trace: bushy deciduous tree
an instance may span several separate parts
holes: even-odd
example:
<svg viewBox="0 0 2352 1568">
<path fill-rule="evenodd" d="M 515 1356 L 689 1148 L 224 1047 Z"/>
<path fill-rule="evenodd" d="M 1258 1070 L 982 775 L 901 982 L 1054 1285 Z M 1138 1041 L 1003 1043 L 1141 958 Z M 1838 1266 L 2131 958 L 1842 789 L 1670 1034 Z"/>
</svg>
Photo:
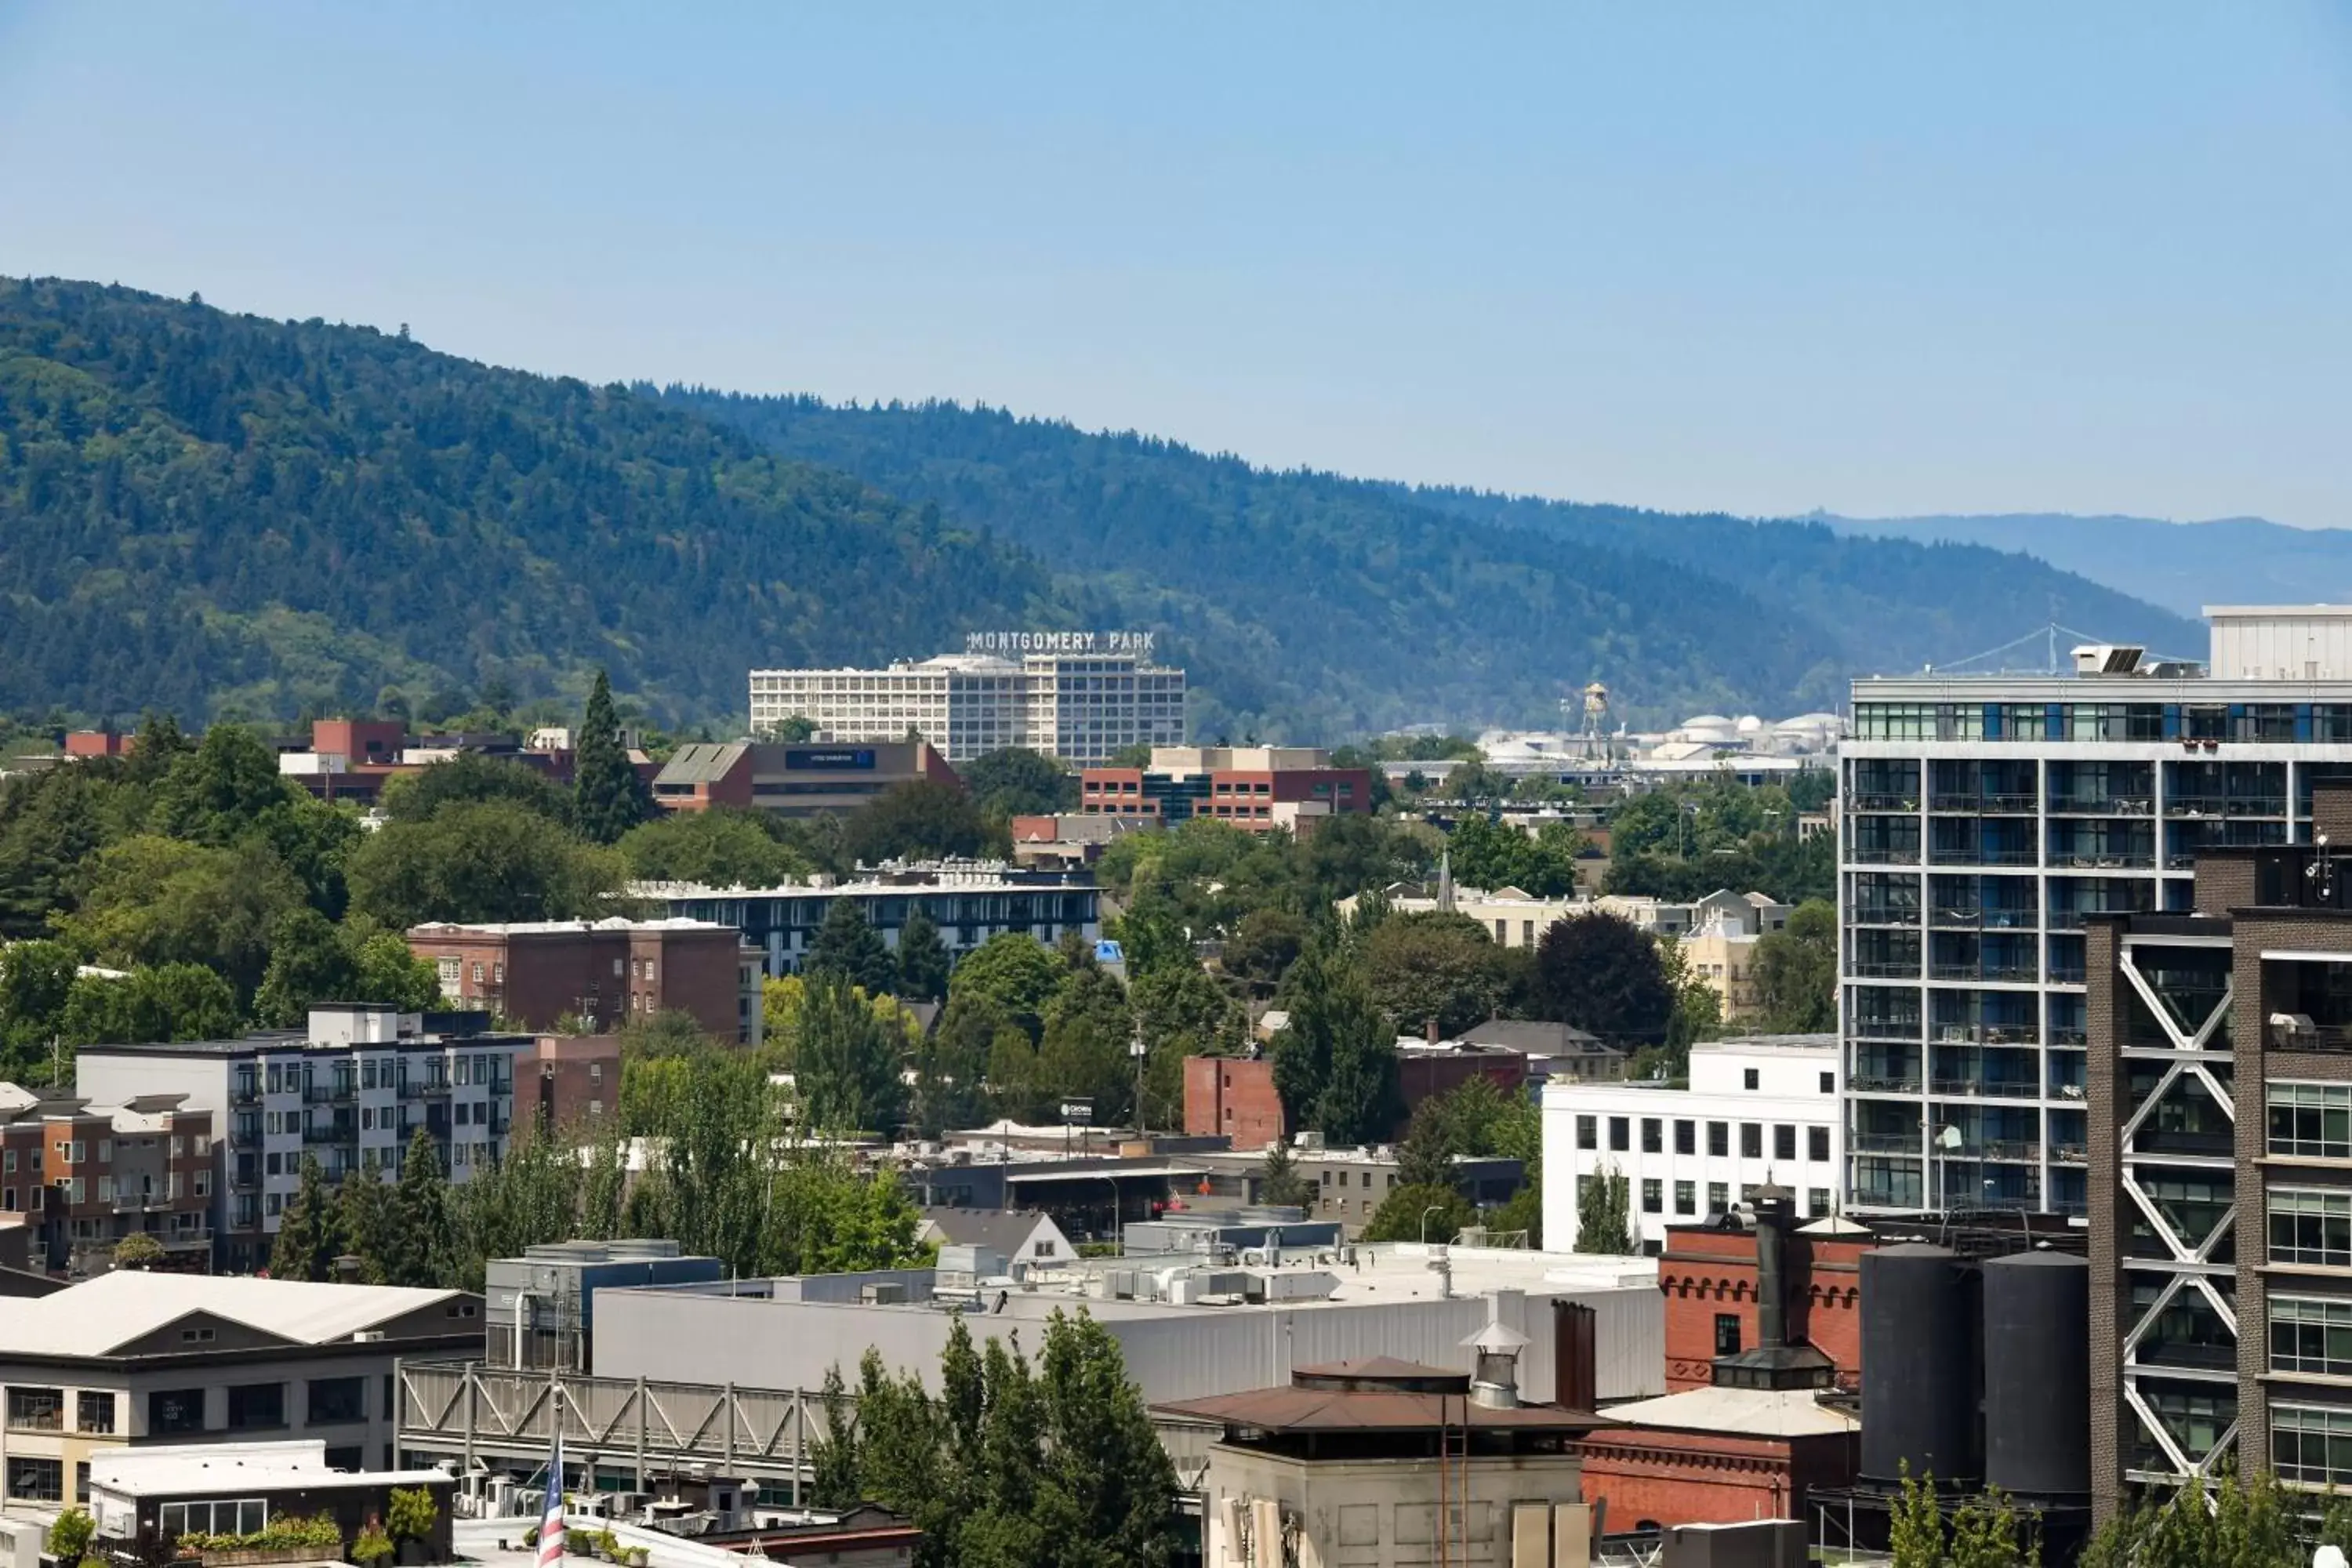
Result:
<svg viewBox="0 0 2352 1568">
<path fill-rule="evenodd" d="M 1822 1032 L 1835 1027 L 1839 936 L 1834 906 L 1826 900 L 1811 900 L 1795 908 L 1782 930 L 1765 934 L 1757 942 L 1753 963 L 1759 1006 L 1766 1026 L 1780 1033 Z"/>
<path fill-rule="evenodd" d="M 1575 1250 L 1583 1253 L 1630 1257 L 1637 1248 L 1632 1224 L 1628 1178 L 1610 1165 L 1579 1178 L 1576 1196 L 1577 1226 Z"/>
<path fill-rule="evenodd" d="M 816 868 L 807 856 L 779 835 L 773 815 L 757 810 L 715 807 L 707 810 L 665 813 L 629 830 L 616 845 L 635 878 L 646 880 L 684 882 L 719 887 L 771 888 Z"/>
<path fill-rule="evenodd" d="M 1543 932 L 1538 950 L 1535 978 L 1538 1004 L 1547 1017 L 1575 1025 L 1608 1040 L 1638 1046 L 1664 1042 L 1675 1004 L 1654 939 L 1626 920 L 1601 910 L 1557 921 Z"/>
<path fill-rule="evenodd" d="M 1024 932 L 1004 931 L 993 936 L 961 960 L 950 978 L 950 1000 L 969 996 L 986 999 L 1009 1021 L 1034 1040 L 1042 1036 L 1045 1013 L 1068 976 L 1068 969 L 1054 952 Z"/>
</svg>

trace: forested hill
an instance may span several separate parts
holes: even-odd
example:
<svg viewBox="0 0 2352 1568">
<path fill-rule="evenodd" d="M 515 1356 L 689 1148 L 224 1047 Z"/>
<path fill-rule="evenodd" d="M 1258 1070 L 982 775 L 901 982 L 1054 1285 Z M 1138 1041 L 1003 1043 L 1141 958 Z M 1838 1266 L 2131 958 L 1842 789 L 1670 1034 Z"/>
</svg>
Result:
<svg viewBox="0 0 2352 1568">
<path fill-rule="evenodd" d="M 0 708 L 131 717 L 153 705 L 193 718 L 231 708 L 261 717 L 372 705 L 387 683 L 410 694 L 502 684 L 522 697 L 581 690 L 597 665 L 662 718 L 722 718 L 742 710 L 745 667 L 755 662 L 845 662 L 933 649 L 965 626 L 1075 618 L 1033 559 L 954 529 L 848 479 L 776 458 L 734 431 L 623 390 L 487 368 L 371 329 L 273 321 L 94 284 L 0 279 Z"/>
<path fill-rule="evenodd" d="M 1241 727 L 1293 734 L 1430 719 L 1540 723 L 1565 692 L 1597 678 L 1633 716 L 1667 722 L 1702 710 L 1776 713 L 1843 706 L 1846 677 L 1958 659 L 2054 618 L 2098 635 L 2164 647 L 2201 646 L 2201 631 L 2178 617 L 2026 556 L 1978 548 L 1841 537 L 1818 524 L 1669 514 L 1381 484 L 1302 471 L 1270 471 L 1160 440 L 946 404 L 862 407 L 669 388 L 665 400 L 735 424 L 782 454 L 835 467 L 1040 554 L 1057 574 L 1114 583 L 1147 622 L 1165 628 Z"/>
</svg>

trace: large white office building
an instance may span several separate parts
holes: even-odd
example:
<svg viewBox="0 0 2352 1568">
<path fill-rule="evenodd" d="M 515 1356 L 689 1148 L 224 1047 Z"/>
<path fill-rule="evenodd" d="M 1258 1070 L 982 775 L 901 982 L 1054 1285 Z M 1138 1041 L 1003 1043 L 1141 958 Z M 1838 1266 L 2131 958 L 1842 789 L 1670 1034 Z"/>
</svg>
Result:
<svg viewBox="0 0 2352 1568">
<path fill-rule="evenodd" d="M 1773 1182 L 1794 1192 L 1801 1213 L 1817 1218 L 1834 1212 L 1843 1166 L 1842 1054 L 1835 1035 L 1752 1036 L 1693 1045 L 1686 1089 L 1638 1082 L 1551 1080 L 1541 1092 L 1544 1237 L 1549 1248 L 1577 1249 L 1579 1196 L 1588 1183 L 1606 1177 L 1625 1178 L 1634 1238 L 1646 1252 L 1662 1250 L 1669 1225 L 1694 1225 L 1732 1211 L 1755 1188 Z"/>
<path fill-rule="evenodd" d="M 750 675 L 750 721 L 755 734 L 769 734 L 788 719 L 805 718 L 821 736 L 845 741 L 894 741 L 917 731 L 956 764 L 1010 745 L 1035 750 L 1079 765 L 1098 764 L 1131 745 L 1181 745 L 1184 739 L 1185 672 L 1153 664 L 1146 634 L 1068 633 L 975 635 L 965 652 L 871 669 L 753 669 Z"/>
<path fill-rule="evenodd" d="M 2352 606 L 2212 607 L 2207 665 L 2158 661 L 2134 648 L 2083 647 L 2072 675 L 1922 676 L 1855 681 L 1852 733 L 1841 747 L 1841 1024 L 1848 1055 L 1848 1201 L 1863 1210 L 1986 1206 L 2082 1213 L 2086 1205 L 2084 917 L 2103 911 L 2189 909 L 2193 857 L 2201 847 L 2305 840 L 2315 781 L 2352 779 Z"/>
</svg>

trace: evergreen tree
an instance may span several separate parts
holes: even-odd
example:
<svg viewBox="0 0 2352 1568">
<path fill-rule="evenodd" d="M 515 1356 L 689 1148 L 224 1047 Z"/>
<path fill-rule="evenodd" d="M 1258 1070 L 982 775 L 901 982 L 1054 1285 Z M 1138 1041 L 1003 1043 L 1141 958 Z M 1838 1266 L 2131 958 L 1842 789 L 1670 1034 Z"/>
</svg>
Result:
<svg viewBox="0 0 2352 1568">
<path fill-rule="evenodd" d="M 901 1074 L 905 1037 L 887 1026 L 841 972 L 816 968 L 809 973 L 793 1063 L 795 1087 L 800 1096 L 803 1126 L 830 1131 L 868 1131 L 893 1136 L 904 1119 L 905 1097 Z"/>
<path fill-rule="evenodd" d="M 936 923 L 918 907 L 909 915 L 901 928 L 896 952 L 898 973 L 895 994 L 907 1001 L 938 1001 L 947 996 L 950 960 Z"/>
<path fill-rule="evenodd" d="M 270 1273 L 274 1279 L 318 1282 L 331 1280 L 334 1275 L 334 1261 L 343 1249 L 337 1205 L 316 1157 L 306 1151 L 300 1163 L 298 1190 L 284 1213 L 271 1256 Z"/>
<path fill-rule="evenodd" d="M 447 1191 L 436 1146 L 422 1124 L 413 1135 L 393 1195 L 393 1239 L 385 1262 L 385 1283 L 401 1286 L 439 1288 L 447 1286 L 453 1275 L 453 1251 Z"/>
<path fill-rule="evenodd" d="M 1288 1144 L 1279 1138 L 1267 1145 L 1260 1173 L 1257 1194 L 1258 1201 L 1265 1205 L 1311 1209 L 1318 1198 L 1318 1188 L 1297 1170 Z"/>
<path fill-rule="evenodd" d="M 394 1190 L 375 1170 L 363 1167 L 346 1175 L 338 1191 L 338 1220 L 344 1251 L 358 1259 L 358 1279 L 361 1283 L 382 1284 L 389 1282 L 388 1262 L 395 1247 L 396 1218 Z"/>
<path fill-rule="evenodd" d="M 655 813 L 649 791 L 621 744 L 618 723 L 606 671 L 599 670 L 587 702 L 574 756 L 574 825 L 583 835 L 596 843 L 611 845 Z"/>
<path fill-rule="evenodd" d="M 1401 1184 L 1385 1196 L 1359 1239 L 1369 1242 L 1449 1240 L 1477 1219 L 1475 1210 L 1456 1188 L 1451 1185 Z"/>
<path fill-rule="evenodd" d="M 875 996 L 891 993 L 897 984 L 898 970 L 879 934 L 873 929 L 856 900 L 845 897 L 834 899 L 802 969 L 804 978 L 829 973 Z"/>
</svg>

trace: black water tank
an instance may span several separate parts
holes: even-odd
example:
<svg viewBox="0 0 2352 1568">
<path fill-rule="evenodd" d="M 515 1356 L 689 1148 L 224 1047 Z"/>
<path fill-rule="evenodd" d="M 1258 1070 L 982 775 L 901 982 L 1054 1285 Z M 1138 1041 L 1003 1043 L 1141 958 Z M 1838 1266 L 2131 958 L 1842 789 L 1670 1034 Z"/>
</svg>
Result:
<svg viewBox="0 0 2352 1568">
<path fill-rule="evenodd" d="M 1900 1244 L 1865 1252 L 1861 1260 L 1863 1417 L 1861 1474 L 1864 1479 L 1893 1484 L 1906 1468 L 1913 1479 L 1932 1477 L 1940 1489 L 1978 1479 L 1977 1405 L 1979 1335 L 1976 1274 L 1947 1248 L 1921 1244 Z"/>
<path fill-rule="evenodd" d="M 2051 1252 L 2033 1252 L 1988 1261 L 1982 1269 L 1985 1481 L 2023 1498 L 2066 1500 L 2088 1494 L 2090 1479 L 2088 1371 L 2088 1263 L 2082 1258 Z"/>
</svg>

